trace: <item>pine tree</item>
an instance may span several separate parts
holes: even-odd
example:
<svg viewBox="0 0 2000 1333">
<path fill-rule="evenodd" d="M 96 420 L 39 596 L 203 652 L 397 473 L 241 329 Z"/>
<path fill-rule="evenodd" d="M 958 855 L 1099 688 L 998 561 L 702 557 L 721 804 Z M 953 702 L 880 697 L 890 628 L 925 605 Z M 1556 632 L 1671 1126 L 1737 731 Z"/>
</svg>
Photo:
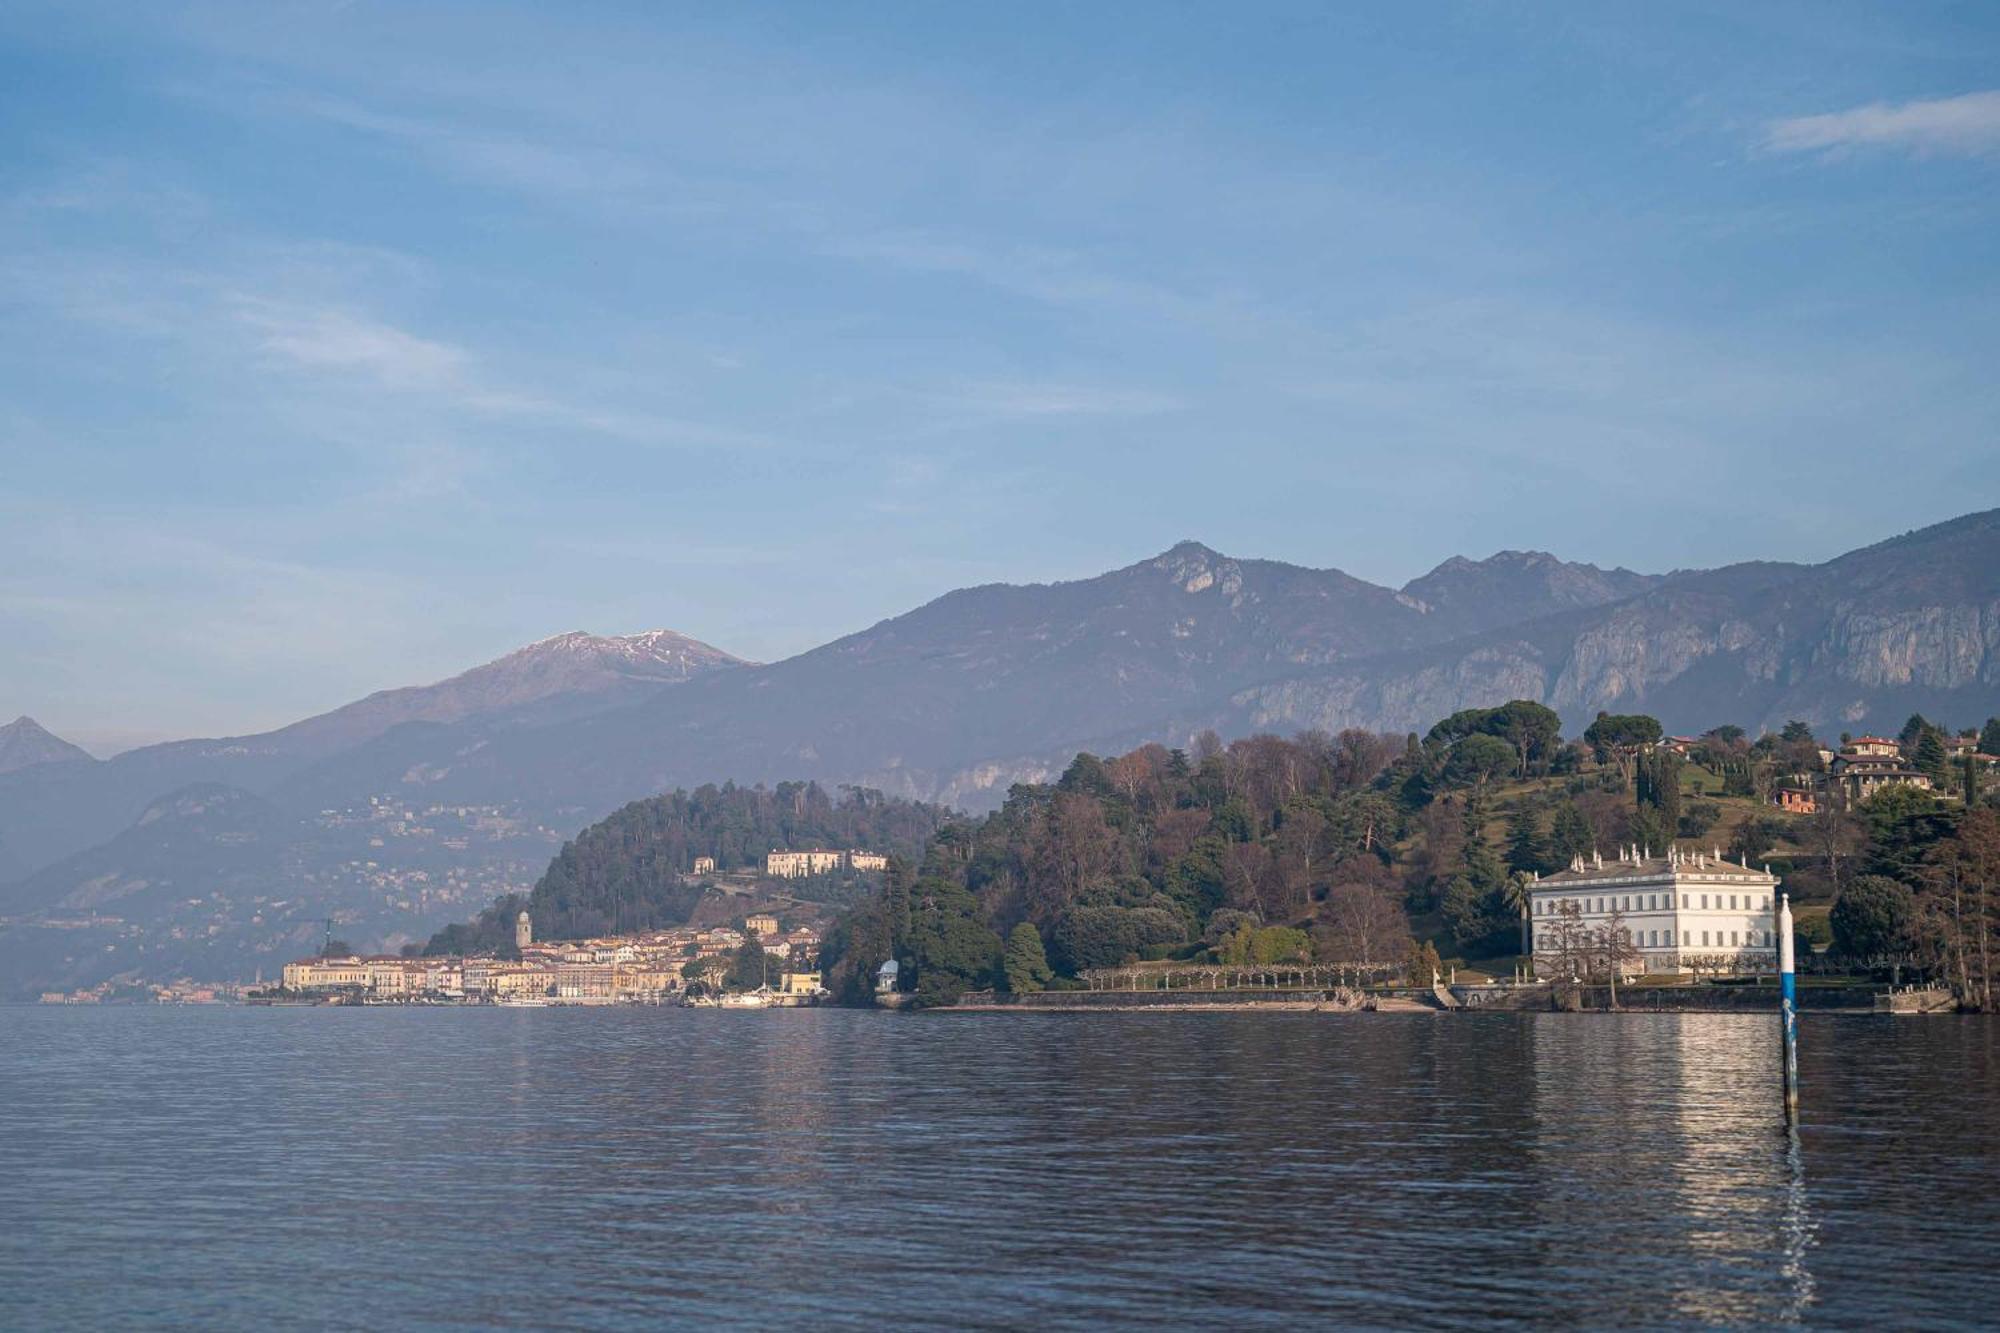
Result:
<svg viewBox="0 0 2000 1333">
<path fill-rule="evenodd" d="M 1509 869 L 1518 873 L 1537 874 L 1549 869 L 1549 852 L 1538 811 L 1525 799 L 1516 804 L 1509 820 L 1507 863 Z"/>
<path fill-rule="evenodd" d="M 1941 787 L 1944 781 L 1948 759 L 1942 738 L 1936 729 L 1927 727 L 1917 739 L 1912 766 L 1932 779 L 1933 783 Z"/>
<path fill-rule="evenodd" d="M 1468 797 L 1462 831 L 1463 835 L 1462 865 L 1464 875 L 1480 894 L 1494 894 L 1504 885 L 1505 875 L 1501 862 L 1486 839 L 1484 831 L 1485 817 L 1484 802 L 1476 796 Z"/>
<path fill-rule="evenodd" d="M 1596 845 L 1596 834 L 1587 816 L 1573 802 L 1566 802 L 1557 809 L 1552 822 L 1550 845 L 1551 858 L 1559 866 L 1566 866 L 1574 856 L 1590 856 Z"/>
</svg>

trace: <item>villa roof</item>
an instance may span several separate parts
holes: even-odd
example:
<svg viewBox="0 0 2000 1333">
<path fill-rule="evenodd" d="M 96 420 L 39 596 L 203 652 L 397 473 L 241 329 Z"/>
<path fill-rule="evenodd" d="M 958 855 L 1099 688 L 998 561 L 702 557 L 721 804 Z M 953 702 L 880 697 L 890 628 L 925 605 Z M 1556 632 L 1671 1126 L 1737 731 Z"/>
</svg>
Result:
<svg viewBox="0 0 2000 1333">
<path fill-rule="evenodd" d="M 1539 878 L 1532 886 L 1533 892 L 1602 882 L 1649 878 L 1697 877 L 1706 880 L 1729 879 L 1767 884 L 1777 878 L 1766 870 L 1728 861 L 1713 852 L 1676 852 L 1671 855 L 1647 855 L 1645 849 L 1627 849 L 1617 858 L 1582 858 L 1570 868 Z"/>
</svg>

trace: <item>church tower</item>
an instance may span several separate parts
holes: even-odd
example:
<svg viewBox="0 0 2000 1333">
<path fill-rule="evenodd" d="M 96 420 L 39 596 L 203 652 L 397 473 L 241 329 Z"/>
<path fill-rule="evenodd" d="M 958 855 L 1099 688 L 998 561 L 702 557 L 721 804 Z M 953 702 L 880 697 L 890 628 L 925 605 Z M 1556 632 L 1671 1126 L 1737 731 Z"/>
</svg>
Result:
<svg viewBox="0 0 2000 1333">
<path fill-rule="evenodd" d="M 515 933 L 515 942 L 517 949 L 524 949 L 532 942 L 533 934 L 530 914 L 525 909 L 520 912 L 516 922 Z"/>
</svg>

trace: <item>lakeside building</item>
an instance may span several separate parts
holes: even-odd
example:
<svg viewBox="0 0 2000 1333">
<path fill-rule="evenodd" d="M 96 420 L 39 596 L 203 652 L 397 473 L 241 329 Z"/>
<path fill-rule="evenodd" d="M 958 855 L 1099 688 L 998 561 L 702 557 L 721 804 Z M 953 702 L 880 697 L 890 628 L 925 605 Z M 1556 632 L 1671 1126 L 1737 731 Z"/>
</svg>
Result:
<svg viewBox="0 0 2000 1333">
<path fill-rule="evenodd" d="M 1625 973 L 1684 974 L 1699 971 L 1753 973 L 1773 970 L 1776 961 L 1775 896 L 1780 880 L 1768 871 L 1728 862 L 1718 854 L 1685 852 L 1675 848 L 1656 858 L 1643 848 L 1624 848 L 1615 860 L 1577 858 L 1566 871 L 1537 878 L 1529 892 L 1529 922 L 1537 974 L 1551 975 L 1564 966 L 1564 955 L 1584 940 L 1608 930 L 1620 931 L 1631 952 L 1619 969 Z M 1562 908 L 1574 904 L 1573 916 Z"/>
<path fill-rule="evenodd" d="M 452 957 L 353 956 L 300 958 L 284 965 L 281 982 L 284 991 L 379 1000 L 458 1000 L 496 1002 L 532 999 L 565 1004 L 656 1003 L 683 990 L 682 968 L 691 960 L 733 954 L 749 936 L 729 927 L 702 928 L 683 926 L 628 935 L 561 941 L 530 941 L 520 946 L 518 960 L 484 956 Z M 808 926 L 778 934 L 775 916 L 758 913 L 771 930 L 758 938 L 767 953 L 783 964 L 785 975 L 813 976 L 821 937 Z M 817 989 L 787 980 L 784 993 L 804 995 Z"/>
</svg>

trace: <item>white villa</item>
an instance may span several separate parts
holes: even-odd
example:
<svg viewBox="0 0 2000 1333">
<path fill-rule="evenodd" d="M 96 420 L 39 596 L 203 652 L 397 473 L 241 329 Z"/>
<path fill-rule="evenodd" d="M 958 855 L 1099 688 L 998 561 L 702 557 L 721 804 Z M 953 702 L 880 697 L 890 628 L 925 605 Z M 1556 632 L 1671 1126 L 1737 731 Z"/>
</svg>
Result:
<svg viewBox="0 0 2000 1333">
<path fill-rule="evenodd" d="M 1553 973 L 1565 948 L 1564 932 L 1589 936 L 1613 927 L 1623 932 L 1635 955 L 1624 961 L 1620 971 L 1670 974 L 1697 971 L 1757 973 L 1776 969 L 1775 913 L 1778 878 L 1768 871 L 1728 862 L 1717 853 L 1696 853 L 1673 848 L 1655 858 L 1647 848 L 1622 848 L 1614 861 L 1598 855 L 1575 859 L 1568 870 L 1536 879 L 1529 892 L 1529 922 L 1537 973 Z M 1561 906 L 1574 902 L 1577 914 L 1566 918 Z"/>
<path fill-rule="evenodd" d="M 887 868 L 887 856 L 858 849 L 842 850 L 811 849 L 796 851 L 769 851 L 765 858 L 765 874 L 772 877 L 794 878 L 833 872 L 845 868 L 860 871 L 879 871 Z"/>
</svg>

